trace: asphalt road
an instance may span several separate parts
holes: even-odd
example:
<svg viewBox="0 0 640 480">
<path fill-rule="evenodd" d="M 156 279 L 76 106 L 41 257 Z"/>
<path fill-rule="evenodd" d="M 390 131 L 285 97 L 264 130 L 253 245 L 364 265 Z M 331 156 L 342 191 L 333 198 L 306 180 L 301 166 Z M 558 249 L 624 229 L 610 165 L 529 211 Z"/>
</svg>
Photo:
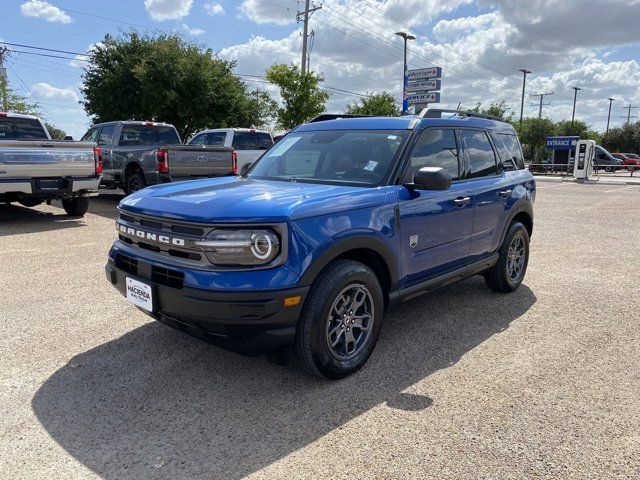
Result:
<svg viewBox="0 0 640 480">
<path fill-rule="evenodd" d="M 540 183 L 529 271 L 521 288 L 511 295 L 492 293 L 478 276 L 388 311 L 377 349 L 362 372 L 339 382 L 319 381 L 261 358 L 246 358 L 206 345 L 150 320 L 121 297 L 104 279 L 103 267 L 108 249 L 115 236 L 114 207 L 120 197 L 112 195 L 93 200 L 90 213 L 81 220 L 68 219 L 59 205 L 31 208 L 0 206 L 0 473 L 1 478 L 127 479 L 274 478 L 441 478 L 445 479 L 578 478 L 640 478 L 640 187 Z"/>
</svg>

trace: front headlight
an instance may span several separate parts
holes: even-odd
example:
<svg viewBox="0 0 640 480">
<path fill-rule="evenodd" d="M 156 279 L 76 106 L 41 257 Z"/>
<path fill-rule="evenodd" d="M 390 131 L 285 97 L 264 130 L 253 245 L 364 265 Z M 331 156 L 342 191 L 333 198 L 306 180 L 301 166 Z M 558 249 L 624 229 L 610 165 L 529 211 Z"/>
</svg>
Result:
<svg viewBox="0 0 640 480">
<path fill-rule="evenodd" d="M 192 246 L 202 250 L 212 264 L 229 266 L 236 265 L 265 265 L 275 260 L 280 252 L 280 242 L 276 233 L 268 229 L 214 229 L 204 240 L 192 241 Z"/>
</svg>

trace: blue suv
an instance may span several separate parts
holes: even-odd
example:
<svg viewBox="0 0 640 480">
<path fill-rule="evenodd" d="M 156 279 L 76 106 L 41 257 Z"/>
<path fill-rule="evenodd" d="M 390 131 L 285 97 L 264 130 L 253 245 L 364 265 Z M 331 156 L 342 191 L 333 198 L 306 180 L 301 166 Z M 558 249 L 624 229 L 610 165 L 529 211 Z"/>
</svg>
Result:
<svg viewBox="0 0 640 480">
<path fill-rule="evenodd" d="M 307 372 L 338 379 L 356 371 L 367 361 L 380 335 L 384 311 L 394 302 L 407 300 L 469 276 L 482 274 L 491 290 L 510 293 L 520 286 L 526 271 L 533 225 L 534 179 L 524 165 L 520 144 L 511 124 L 469 112 L 426 110 L 421 115 L 392 118 L 322 116 L 289 132 L 242 176 L 192 181 L 150 187 L 124 198 L 119 205 L 118 237 L 110 251 L 106 272 L 108 280 L 129 300 L 152 317 L 182 331 L 218 345 L 246 353 L 291 352 L 294 360 Z"/>
</svg>

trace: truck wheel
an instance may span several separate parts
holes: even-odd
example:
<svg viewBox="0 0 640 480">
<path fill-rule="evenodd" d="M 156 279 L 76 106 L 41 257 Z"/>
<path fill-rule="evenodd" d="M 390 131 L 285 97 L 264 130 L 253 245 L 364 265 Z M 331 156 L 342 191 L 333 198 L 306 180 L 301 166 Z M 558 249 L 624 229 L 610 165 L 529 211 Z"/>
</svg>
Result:
<svg viewBox="0 0 640 480">
<path fill-rule="evenodd" d="M 527 230 L 521 222 L 514 221 L 510 226 L 499 251 L 499 259 L 497 264 L 490 270 L 483 274 L 487 286 L 496 291 L 506 293 L 515 291 L 521 284 L 527 269 L 529 254 L 529 236 Z"/>
<path fill-rule="evenodd" d="M 43 203 L 43 200 L 42 200 L 35 198 L 23 198 L 19 200 L 20 204 L 26 207 L 34 207 Z"/>
<path fill-rule="evenodd" d="M 127 195 L 129 195 L 141 189 L 145 188 L 146 184 L 144 176 L 141 172 L 134 170 L 126 178 L 126 182 L 124 186 L 124 190 Z"/>
<path fill-rule="evenodd" d="M 381 330 L 384 305 L 382 289 L 374 272 L 364 264 L 347 260 L 338 260 L 330 264 L 314 283 L 305 304 L 298 326 L 294 348 L 294 357 L 300 368 L 313 375 L 334 379 L 338 379 L 354 373 L 364 365 L 375 347 Z"/>
<path fill-rule="evenodd" d="M 66 213 L 70 216 L 75 216 L 80 217 L 85 215 L 88 209 L 89 205 L 89 197 L 74 197 L 70 198 L 66 198 L 62 199 L 62 205 Z"/>
</svg>

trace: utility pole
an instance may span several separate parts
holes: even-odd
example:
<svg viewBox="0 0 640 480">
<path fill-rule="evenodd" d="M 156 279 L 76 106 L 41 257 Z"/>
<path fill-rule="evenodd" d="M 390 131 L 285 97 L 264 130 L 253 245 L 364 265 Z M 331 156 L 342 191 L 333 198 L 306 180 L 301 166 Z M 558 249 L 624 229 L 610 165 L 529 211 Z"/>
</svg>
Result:
<svg viewBox="0 0 640 480">
<path fill-rule="evenodd" d="M 571 124 L 571 128 L 573 129 L 574 123 L 575 114 L 576 106 L 577 94 L 580 89 L 581 91 L 581 88 L 577 87 L 571 87 L 574 91 L 573 111 L 572 116 Z"/>
<path fill-rule="evenodd" d="M 0 47 L 0 93 L 2 96 L 2 110 L 6 112 L 8 111 L 7 86 L 7 80 L 6 69 L 4 66 L 4 58 L 7 53 L 8 49 L 5 47 Z"/>
<path fill-rule="evenodd" d="M 628 110 L 627 119 L 626 123 L 629 124 L 631 119 L 631 110 L 634 109 L 638 108 L 638 106 L 634 106 L 630 104 L 627 106 L 623 108 L 626 108 Z"/>
<path fill-rule="evenodd" d="M 519 71 L 523 73 L 522 95 L 521 103 L 520 122 L 519 120 L 520 129 L 522 126 L 523 117 L 523 113 L 525 94 L 525 90 L 526 80 L 527 74 L 533 73 L 532 72 L 526 69 L 520 69 Z"/>
<path fill-rule="evenodd" d="M 306 72 L 309 61 L 307 52 L 308 38 L 316 33 L 312 32 L 310 35 L 308 32 L 308 26 L 310 14 L 322 8 L 322 6 L 310 8 L 310 0 L 306 0 L 305 5 L 305 11 L 297 13 L 297 21 L 300 21 L 302 17 L 304 23 L 303 28 L 303 43 L 302 48 L 301 71 L 303 76 Z"/>
<path fill-rule="evenodd" d="M 612 98 L 608 98 L 609 103 L 608 116 L 606 129 L 605 136 L 605 142 L 606 142 L 608 135 L 609 128 L 610 122 L 610 118 L 611 114 L 612 102 L 616 99 Z"/>
<path fill-rule="evenodd" d="M 546 96 L 553 95 L 553 92 L 545 92 L 547 93 L 535 94 L 531 96 L 538 96 L 540 97 L 539 106 L 539 118 L 541 118 L 542 114 L 542 106 L 545 105 L 550 105 L 550 103 L 549 102 L 545 104 L 543 102 L 544 97 Z"/>
<path fill-rule="evenodd" d="M 406 115 L 409 107 L 407 95 L 408 80 L 407 57 L 407 40 L 416 40 L 416 37 L 407 32 L 396 32 L 395 34 L 403 38 L 404 40 L 404 51 L 403 74 L 403 84 L 402 111 L 402 115 Z"/>
</svg>

